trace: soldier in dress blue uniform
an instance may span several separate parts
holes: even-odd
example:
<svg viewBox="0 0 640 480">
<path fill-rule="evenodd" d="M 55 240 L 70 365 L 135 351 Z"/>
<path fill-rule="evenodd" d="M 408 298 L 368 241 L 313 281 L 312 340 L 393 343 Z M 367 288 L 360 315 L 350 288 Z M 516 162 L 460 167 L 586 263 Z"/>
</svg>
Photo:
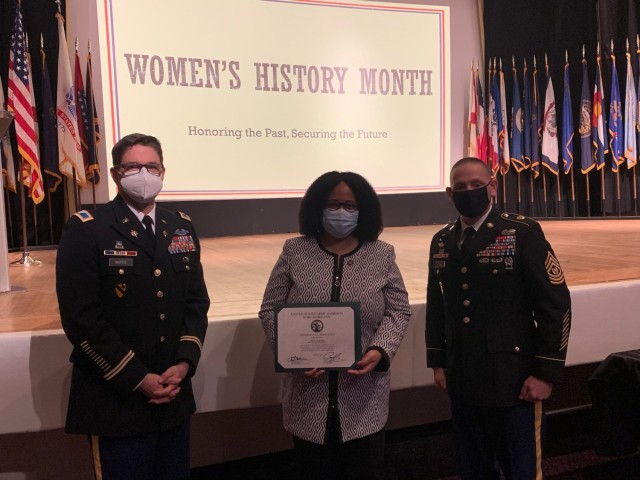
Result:
<svg viewBox="0 0 640 480">
<path fill-rule="evenodd" d="M 200 246 L 193 226 L 187 214 L 171 212 L 155 204 L 155 199 L 161 189 L 165 171 L 161 146 L 154 136 L 131 134 L 123 138 L 113 147 L 111 176 L 120 190 L 116 198 L 92 212 L 81 211 L 73 215 L 65 227 L 57 253 L 56 280 L 62 326 L 73 347 L 71 358 L 73 369 L 66 425 L 66 432 L 90 435 L 97 479 L 189 479 L 189 420 L 196 408 L 190 380 L 199 361 L 206 331 L 209 301 L 200 260 Z"/>
<path fill-rule="evenodd" d="M 525 480 L 541 478 L 541 452 L 540 448 L 541 402 L 550 396 L 554 383 L 559 381 L 565 363 L 571 320 L 570 297 L 560 265 L 539 224 L 525 216 L 498 212 L 490 205 L 490 197 L 496 195 L 496 182 L 488 166 L 476 158 L 464 158 L 451 167 L 451 187 L 446 190 L 460 214 L 460 218 L 437 233 L 430 246 L 426 325 L 427 365 L 434 369 L 435 387 L 449 391 L 460 474 L 463 479 L 500 479 L 500 469 L 507 479 Z"/>
</svg>

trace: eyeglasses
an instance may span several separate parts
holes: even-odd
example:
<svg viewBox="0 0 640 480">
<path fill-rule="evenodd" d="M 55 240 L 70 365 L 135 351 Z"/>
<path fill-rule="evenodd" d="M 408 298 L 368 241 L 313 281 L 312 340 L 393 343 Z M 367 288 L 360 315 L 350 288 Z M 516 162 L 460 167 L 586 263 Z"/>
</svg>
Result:
<svg viewBox="0 0 640 480">
<path fill-rule="evenodd" d="M 136 174 L 140 172 L 143 167 L 146 168 L 149 173 L 156 176 L 160 176 L 165 169 L 162 164 L 154 163 L 145 164 L 131 163 L 127 163 L 125 164 L 121 164 L 115 169 L 124 176 L 128 176 Z"/>
<path fill-rule="evenodd" d="M 331 200 L 326 203 L 325 208 L 332 211 L 336 211 L 342 207 L 345 211 L 349 212 L 353 212 L 358 211 L 358 205 L 352 202 L 340 202 L 333 200 Z"/>
</svg>

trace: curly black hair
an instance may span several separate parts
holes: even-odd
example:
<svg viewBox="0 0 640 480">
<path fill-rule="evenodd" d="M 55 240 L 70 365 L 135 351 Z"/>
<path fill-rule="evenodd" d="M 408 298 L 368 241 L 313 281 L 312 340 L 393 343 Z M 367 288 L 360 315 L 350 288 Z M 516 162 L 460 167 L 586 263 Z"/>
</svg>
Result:
<svg viewBox="0 0 640 480">
<path fill-rule="evenodd" d="M 360 241 L 372 241 L 378 238 L 383 229 L 381 205 L 377 195 L 372 187 L 365 178 L 356 173 L 332 171 L 319 176 L 308 188 L 301 202 L 299 212 L 299 226 L 301 235 L 318 236 L 323 230 L 322 225 L 323 211 L 331 192 L 339 183 L 344 182 L 350 187 L 357 201 L 359 213 L 357 226 L 354 233 Z"/>
</svg>

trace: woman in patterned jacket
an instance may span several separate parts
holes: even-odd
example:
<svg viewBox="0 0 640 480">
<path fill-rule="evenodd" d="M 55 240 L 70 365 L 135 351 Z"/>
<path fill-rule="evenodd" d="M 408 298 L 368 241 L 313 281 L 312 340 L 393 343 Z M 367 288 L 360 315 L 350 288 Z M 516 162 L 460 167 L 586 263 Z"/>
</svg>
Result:
<svg viewBox="0 0 640 480">
<path fill-rule="evenodd" d="M 292 434 L 299 471 L 295 478 L 342 479 L 378 479 L 383 475 L 384 428 L 387 420 L 390 383 L 389 367 L 403 337 L 411 314 L 407 295 L 392 246 L 377 239 L 383 228 L 380 203 L 374 190 L 363 177 L 355 173 L 334 171 L 323 174 L 312 183 L 301 202 L 299 220 L 301 236 L 287 240 L 270 276 L 259 315 L 268 339 L 274 346 L 274 305 L 287 303 L 359 302 L 361 314 L 361 336 L 363 356 L 352 369 L 335 371 L 316 369 L 284 373 L 282 379 L 283 420 L 285 429 Z"/>
</svg>

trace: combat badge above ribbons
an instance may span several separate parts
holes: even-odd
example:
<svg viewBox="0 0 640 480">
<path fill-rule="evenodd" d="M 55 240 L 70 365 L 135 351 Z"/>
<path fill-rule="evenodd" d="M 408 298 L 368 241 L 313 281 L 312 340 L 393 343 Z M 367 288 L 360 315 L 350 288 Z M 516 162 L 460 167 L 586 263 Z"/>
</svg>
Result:
<svg viewBox="0 0 640 480">
<path fill-rule="evenodd" d="M 559 285 L 565 283 L 565 278 L 563 272 L 559 263 L 555 256 L 549 251 L 545 263 L 545 267 L 551 284 L 555 285 Z"/>
</svg>

